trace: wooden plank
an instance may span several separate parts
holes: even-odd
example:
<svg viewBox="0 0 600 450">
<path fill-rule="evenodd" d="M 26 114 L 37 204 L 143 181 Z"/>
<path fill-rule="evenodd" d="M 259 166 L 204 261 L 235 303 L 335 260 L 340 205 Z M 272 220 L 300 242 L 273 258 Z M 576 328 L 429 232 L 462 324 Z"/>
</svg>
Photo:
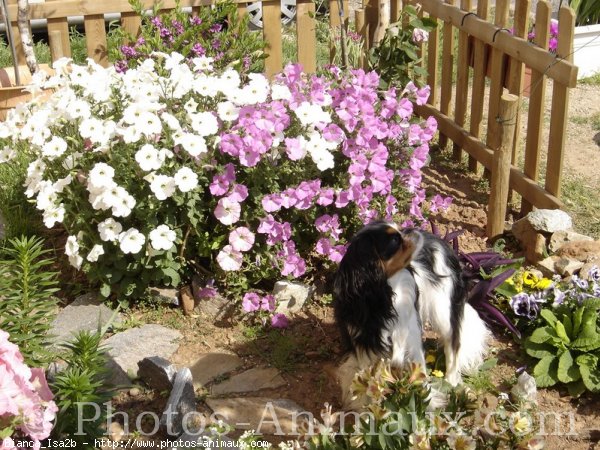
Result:
<svg viewBox="0 0 600 450">
<path fill-rule="evenodd" d="M 439 100 L 438 77 L 438 72 L 439 64 L 438 60 L 439 52 L 439 38 L 440 34 L 439 29 L 439 20 L 437 25 L 429 34 L 429 38 L 427 46 L 427 68 L 428 74 L 427 83 L 430 87 L 430 95 L 428 101 L 429 104 L 433 105 L 437 105 Z M 436 17 L 430 15 L 431 19 L 436 19 Z"/>
<path fill-rule="evenodd" d="M 279 0 L 263 0 L 262 4 L 263 18 L 263 35 L 268 47 L 267 49 L 268 55 L 265 61 L 265 74 L 271 79 L 274 75 L 282 70 L 282 47 L 281 16 L 281 8 Z"/>
<path fill-rule="evenodd" d="M 26 65 L 26 61 L 25 54 L 23 50 L 22 42 L 20 33 L 16 22 L 11 22 L 12 34 L 14 42 L 14 46 L 16 51 L 16 54 L 18 65 Z M 9 13 L 10 18 L 16 17 L 16 8 L 14 12 L 15 16 Z"/>
<path fill-rule="evenodd" d="M 466 19 L 462 27 L 461 23 L 466 13 L 454 6 L 446 4 L 437 0 L 419 0 L 424 8 L 432 15 L 446 21 L 450 21 L 453 25 L 461 29 L 465 27 L 469 34 L 477 38 L 509 55 L 522 61 L 526 61 L 529 66 L 541 71 L 547 71 L 546 76 L 570 87 L 576 87 L 578 68 L 573 63 L 563 59 L 557 59 L 554 54 L 548 53 L 524 39 L 514 36 L 507 32 L 499 32 L 494 40 L 492 39 L 497 30 L 496 26 L 473 16 Z"/>
<path fill-rule="evenodd" d="M 356 31 L 362 39 L 362 46 L 363 51 L 360 52 L 359 59 L 359 67 L 360 67 L 366 70 L 368 66 L 368 60 L 367 62 L 366 52 L 368 48 L 368 26 L 366 22 L 366 17 L 364 9 L 359 9 L 355 11 L 355 27 Z"/>
<path fill-rule="evenodd" d="M 530 90 L 530 95 L 527 126 L 527 137 L 525 147 L 524 174 L 532 180 L 537 181 L 539 177 L 540 155 L 543 132 L 543 123 L 546 92 L 546 78 L 542 72 L 532 69 L 531 85 L 536 87 Z M 548 50 L 548 40 L 550 17 L 552 11 L 550 3 L 545 0 L 540 0 L 537 5 L 536 16 L 535 22 L 540 25 L 538 27 L 539 32 L 536 32 L 535 43 L 545 50 Z M 521 204 L 521 215 L 525 215 L 533 209 L 532 203 L 523 198 Z"/>
<path fill-rule="evenodd" d="M 441 85 L 440 112 L 446 115 L 450 115 L 453 83 L 454 51 L 454 29 L 450 21 L 445 21 L 442 30 L 443 41 L 442 50 L 442 62 Z M 439 148 L 444 149 L 447 144 L 447 137 L 440 133 L 439 138 Z M 444 0 L 449 4 L 454 5 L 456 0 Z"/>
<path fill-rule="evenodd" d="M 104 15 L 100 14 L 96 15 L 84 16 L 84 24 L 88 56 L 96 62 L 104 67 L 108 67 L 109 63 L 108 58 L 106 33 Z"/>
<path fill-rule="evenodd" d="M 553 86 L 553 91 L 548 151 L 548 161 L 546 171 L 546 179 L 545 186 L 546 190 L 558 197 L 560 197 L 563 163 L 565 141 L 568 122 L 569 90 L 568 86 L 555 82 Z M 559 11 L 559 30 L 557 54 L 557 58 L 564 58 L 572 62 L 573 43 L 575 19 L 575 15 L 573 10 L 566 6 L 562 6 Z"/>
<path fill-rule="evenodd" d="M 503 233 L 508 201 L 512 146 L 515 124 L 514 119 L 518 106 L 519 97 L 512 94 L 504 94 L 501 99 L 499 107 L 499 117 L 501 121 L 501 135 L 499 147 L 494 150 L 494 156 L 492 162 L 492 168 L 491 187 L 488 208 L 487 234 L 489 238 L 499 235 Z"/>
<path fill-rule="evenodd" d="M 121 25 L 126 32 L 132 36 L 132 42 L 136 41 L 140 34 L 141 28 L 141 17 L 134 12 L 125 12 L 121 14 Z"/>
<path fill-rule="evenodd" d="M 71 50 L 69 37 L 70 37 L 68 22 L 66 18 L 60 19 L 48 19 L 47 26 L 49 38 L 49 44 L 51 48 L 52 61 L 58 59 L 55 54 L 58 54 L 58 45 L 60 45 L 60 52 L 63 57 L 71 57 Z M 57 38 L 60 39 L 58 44 L 54 42 Z M 53 47 L 55 51 L 52 51 Z"/>
<path fill-rule="evenodd" d="M 392 23 L 397 22 L 400 18 L 400 16 L 402 8 L 402 0 L 391 0 L 389 1 L 390 13 L 390 22 Z"/>
<path fill-rule="evenodd" d="M 462 127 L 464 126 L 467 107 L 468 95 L 469 71 L 470 73 L 469 58 L 470 51 L 469 44 L 469 36 L 464 30 L 460 30 L 458 38 L 458 56 L 455 105 L 455 122 Z M 453 156 L 456 161 L 460 162 L 462 158 L 462 151 L 458 145 L 454 142 L 453 149 Z M 461 10 L 470 11 L 472 6 L 471 0 L 461 0 Z"/>
<path fill-rule="evenodd" d="M 316 46 L 317 48 L 316 35 L 315 4 L 312 0 L 297 0 L 297 14 L 296 18 L 297 36 L 298 61 L 307 73 L 312 73 L 316 72 Z"/>
<path fill-rule="evenodd" d="M 365 9 L 366 19 L 368 30 L 368 45 L 367 49 L 371 48 L 374 42 L 374 36 L 377 26 L 379 18 L 378 17 L 379 12 L 378 5 L 378 0 L 363 0 L 364 5 Z"/>
<path fill-rule="evenodd" d="M 446 135 L 453 141 L 458 143 L 461 147 L 475 158 L 485 167 L 491 170 L 492 166 L 493 150 L 488 147 L 478 139 L 469 134 L 469 132 L 456 125 L 452 119 L 447 116 L 443 115 L 435 108 L 427 104 L 425 105 L 415 105 L 415 112 L 422 117 L 428 117 L 432 116 L 437 120 L 439 130 Z M 516 191 L 538 208 L 551 209 L 563 208 L 563 203 L 556 197 L 546 191 L 536 183 L 524 175 L 517 167 L 511 166 L 510 173 L 510 187 Z"/>
<path fill-rule="evenodd" d="M 489 94 L 488 119 L 488 123 L 486 143 L 491 148 L 498 148 L 500 139 L 500 131 L 498 117 L 500 102 L 504 87 L 504 75 L 505 71 L 504 60 L 504 54 L 499 48 L 493 48 L 491 58 L 491 77 Z M 504 28 L 508 20 L 509 4 L 509 0 L 498 0 L 496 3 L 496 8 L 494 24 L 499 28 Z M 497 34 L 507 33 L 502 31 Z"/>
<path fill-rule="evenodd" d="M 473 53 L 474 57 L 473 64 L 474 69 L 473 72 L 472 93 L 471 106 L 471 114 L 469 128 L 472 135 L 479 139 L 481 134 L 481 126 L 483 119 L 483 112 L 486 84 L 486 73 L 488 57 L 487 52 L 487 48 L 484 42 L 478 39 L 474 39 Z M 478 0 L 477 11 L 478 17 L 486 21 L 488 20 L 489 12 L 488 0 Z M 478 169 L 477 160 L 469 154 L 468 163 L 469 170 L 476 173 Z M 471 17 L 464 19 L 471 20 Z"/>
</svg>

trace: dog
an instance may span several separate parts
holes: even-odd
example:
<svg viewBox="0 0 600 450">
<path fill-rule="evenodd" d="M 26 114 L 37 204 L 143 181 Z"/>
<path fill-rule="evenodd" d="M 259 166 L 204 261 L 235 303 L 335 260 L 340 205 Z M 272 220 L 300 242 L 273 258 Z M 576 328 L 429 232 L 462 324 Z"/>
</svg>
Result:
<svg viewBox="0 0 600 450">
<path fill-rule="evenodd" d="M 391 358 L 392 365 L 401 366 L 409 362 L 415 362 L 426 368 L 422 340 L 422 323 L 428 323 L 439 336 L 443 344 L 446 361 L 446 379 L 453 387 L 461 382 L 461 374 L 476 369 L 483 360 L 489 331 L 475 310 L 466 303 L 467 289 L 458 258 L 444 241 L 430 233 L 412 228 L 400 230 L 395 224 L 377 220 L 367 225 L 353 237 L 335 275 L 334 286 L 334 315 L 342 337 L 342 344 L 355 357 L 346 366 L 353 370 L 364 368 L 380 358 Z M 349 383 L 347 379 L 341 381 L 343 385 Z"/>
</svg>

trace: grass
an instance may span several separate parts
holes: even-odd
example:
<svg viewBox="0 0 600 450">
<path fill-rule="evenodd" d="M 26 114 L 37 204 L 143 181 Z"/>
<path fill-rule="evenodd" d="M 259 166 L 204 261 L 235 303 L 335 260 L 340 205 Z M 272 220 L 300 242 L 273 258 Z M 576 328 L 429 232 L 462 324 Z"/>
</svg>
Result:
<svg viewBox="0 0 600 450">
<path fill-rule="evenodd" d="M 572 215 L 577 231 L 596 239 L 600 239 L 600 198 L 598 195 L 598 186 L 591 186 L 588 181 L 578 176 L 569 176 L 563 181 L 562 192 L 567 211 Z"/>
<path fill-rule="evenodd" d="M 577 81 L 581 84 L 592 85 L 600 85 L 600 73 L 597 74 Z"/>
</svg>

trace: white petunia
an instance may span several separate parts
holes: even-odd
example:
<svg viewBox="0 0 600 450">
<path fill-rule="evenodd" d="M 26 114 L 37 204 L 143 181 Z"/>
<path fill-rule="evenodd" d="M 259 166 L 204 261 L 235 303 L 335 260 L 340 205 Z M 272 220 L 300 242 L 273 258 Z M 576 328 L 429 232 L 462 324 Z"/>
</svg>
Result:
<svg viewBox="0 0 600 450">
<path fill-rule="evenodd" d="M 87 260 L 91 262 L 95 262 L 98 260 L 99 256 L 103 255 L 105 252 L 103 246 L 99 244 L 97 244 L 92 247 L 86 258 Z"/>
<path fill-rule="evenodd" d="M 218 103 L 217 108 L 218 114 L 220 119 L 224 121 L 233 121 L 237 119 L 239 115 L 240 108 L 235 105 L 229 101 Z"/>
<path fill-rule="evenodd" d="M 331 123 L 331 117 L 328 112 L 324 111 L 321 106 L 309 103 L 310 102 L 302 102 L 296 109 L 294 112 L 300 121 L 302 125 L 306 126 L 317 123 Z"/>
<path fill-rule="evenodd" d="M 273 84 L 271 88 L 272 89 L 271 96 L 272 100 L 289 100 L 293 97 L 292 96 L 291 92 L 287 86 L 279 84 Z"/>
<path fill-rule="evenodd" d="M 100 236 L 101 240 L 106 241 L 116 241 L 123 229 L 121 224 L 112 218 L 108 218 L 102 222 L 98 224 L 98 229 Z"/>
<path fill-rule="evenodd" d="M 78 255 L 79 251 L 79 244 L 76 236 L 69 236 L 67 239 L 65 246 L 65 253 L 67 256 L 71 256 Z"/>
<path fill-rule="evenodd" d="M 65 208 L 63 203 L 61 203 L 57 206 L 53 205 L 50 207 L 45 209 L 43 215 L 43 219 L 44 223 L 47 228 L 52 228 L 57 222 L 60 223 L 64 220 L 65 212 Z"/>
<path fill-rule="evenodd" d="M 255 241 L 255 235 L 248 228 L 244 227 L 238 227 L 231 232 L 229 236 L 229 242 L 234 250 L 242 252 L 249 251 L 252 247 Z"/>
<path fill-rule="evenodd" d="M 176 143 L 180 144 L 190 155 L 196 157 L 207 152 L 208 151 L 204 137 L 191 133 L 182 132 L 180 137 L 176 141 Z"/>
<path fill-rule="evenodd" d="M 68 257 L 69 263 L 74 267 L 79 270 L 80 269 L 83 262 L 83 259 L 79 254 L 75 254 Z"/>
<path fill-rule="evenodd" d="M 170 130 L 181 130 L 181 125 L 179 121 L 176 117 L 169 113 L 165 112 L 163 112 L 160 117 Z"/>
<path fill-rule="evenodd" d="M 215 217 L 222 223 L 225 225 L 230 225 L 237 222 L 239 220 L 241 212 L 241 207 L 240 203 L 231 200 L 227 197 L 224 197 L 219 200 L 214 212 Z"/>
<path fill-rule="evenodd" d="M 121 251 L 126 254 L 136 254 L 140 252 L 145 242 L 145 238 L 144 235 L 134 228 L 131 228 L 126 231 L 121 233 L 118 238 L 120 246 Z"/>
<path fill-rule="evenodd" d="M 158 150 L 150 144 L 145 144 L 137 151 L 135 155 L 135 159 L 139 165 L 142 170 L 148 172 L 153 170 L 157 170 L 161 168 L 163 161 Z"/>
<path fill-rule="evenodd" d="M 219 253 L 216 258 L 218 263 L 223 270 L 228 271 L 235 271 L 240 269 L 243 261 L 243 255 L 238 251 L 234 250 L 231 245 L 226 245 Z"/>
<path fill-rule="evenodd" d="M 163 175 L 156 175 L 153 180 L 150 184 L 150 189 L 155 195 L 158 200 L 164 200 L 167 198 L 172 196 L 176 188 L 176 184 L 174 178 L 169 176 Z"/>
<path fill-rule="evenodd" d="M 17 152 L 7 146 L 3 147 L 5 148 L 0 149 L 0 163 L 4 163 L 9 161 L 15 157 Z"/>
<path fill-rule="evenodd" d="M 174 178 L 175 183 L 181 192 L 188 192 L 192 190 L 197 187 L 198 183 L 198 176 L 194 171 L 187 167 L 182 167 L 175 173 Z"/>
<path fill-rule="evenodd" d="M 173 247 L 176 236 L 176 232 L 164 224 L 160 225 L 149 233 L 149 238 L 150 238 L 152 247 L 156 250 L 168 250 Z"/>
<path fill-rule="evenodd" d="M 89 173 L 88 182 L 92 187 L 96 188 L 109 187 L 114 185 L 113 177 L 115 172 L 112 167 L 105 163 L 96 163 Z"/>
<path fill-rule="evenodd" d="M 57 193 L 50 181 L 44 180 L 39 183 L 39 192 L 36 198 L 36 208 L 43 211 L 47 209 L 52 206 L 54 206 L 58 199 Z"/>
<path fill-rule="evenodd" d="M 212 69 L 212 64 L 215 58 L 211 57 L 201 56 L 192 59 L 192 63 L 194 64 L 196 70 L 201 71 L 211 71 Z"/>
<path fill-rule="evenodd" d="M 192 129 L 199 135 L 203 137 L 210 136 L 215 134 L 219 131 L 218 122 L 216 118 L 213 113 L 209 112 L 201 112 L 199 113 L 189 114 L 190 122 Z"/>
<path fill-rule="evenodd" d="M 131 195 L 122 187 L 118 187 L 117 190 L 118 193 L 116 198 L 111 206 L 111 210 L 114 217 L 126 217 L 130 215 L 132 210 L 136 203 L 135 198 Z"/>
<path fill-rule="evenodd" d="M 48 157 L 49 159 L 53 159 L 62 155 L 67 149 L 67 142 L 62 138 L 57 136 L 53 136 L 50 141 L 46 142 L 42 147 L 42 155 Z"/>
</svg>

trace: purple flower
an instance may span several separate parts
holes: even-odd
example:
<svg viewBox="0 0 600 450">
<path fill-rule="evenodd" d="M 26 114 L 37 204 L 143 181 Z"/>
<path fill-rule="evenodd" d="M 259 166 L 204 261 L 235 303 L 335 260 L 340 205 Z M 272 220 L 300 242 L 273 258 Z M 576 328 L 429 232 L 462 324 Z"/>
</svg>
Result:
<svg viewBox="0 0 600 450">
<path fill-rule="evenodd" d="M 130 46 L 124 45 L 120 48 L 122 54 L 127 58 L 133 58 L 137 56 L 138 56 L 138 54 L 135 48 Z"/>
<path fill-rule="evenodd" d="M 215 24 L 210 27 L 210 31 L 214 33 L 219 32 L 222 30 L 222 25 L 217 23 L 218 24 Z"/>
<path fill-rule="evenodd" d="M 512 297 L 510 304 L 512 308 L 516 315 L 526 317 L 531 320 L 535 319 L 539 312 L 539 307 L 538 303 L 534 297 L 526 293 L 520 293 Z"/>
<path fill-rule="evenodd" d="M 436 194 L 431 200 L 430 208 L 431 212 L 442 212 L 447 210 L 450 206 L 452 202 L 452 197 L 443 197 L 438 194 Z"/>
<path fill-rule="evenodd" d="M 274 296 L 272 295 L 267 295 L 263 297 L 262 297 L 260 301 L 260 309 L 265 311 L 272 312 L 275 310 L 276 300 Z"/>
<path fill-rule="evenodd" d="M 259 295 L 251 292 L 252 293 L 246 293 L 243 298 L 242 303 L 242 308 L 244 312 L 248 313 L 256 311 L 260 308 L 261 299 Z"/>
<path fill-rule="evenodd" d="M 128 63 L 124 60 L 120 60 L 116 62 L 115 63 L 115 69 L 117 73 L 124 73 L 127 71 L 128 67 Z"/>
<path fill-rule="evenodd" d="M 204 56 L 206 53 L 206 51 L 203 46 L 199 43 L 195 43 L 192 47 L 191 51 L 197 56 Z"/>
<path fill-rule="evenodd" d="M 171 25 L 175 31 L 176 35 L 180 35 L 184 33 L 184 28 L 182 23 L 176 20 L 172 20 Z"/>
<path fill-rule="evenodd" d="M 198 26 L 202 24 L 202 20 L 199 16 L 195 15 L 190 17 L 190 23 L 195 26 Z"/>
<path fill-rule="evenodd" d="M 196 297 L 199 298 L 212 298 L 216 296 L 217 295 L 217 291 L 214 287 L 214 279 L 210 279 L 203 288 L 199 288 L 197 292 L 196 293 Z"/>
<path fill-rule="evenodd" d="M 162 26 L 162 21 L 160 17 L 158 16 L 153 16 L 150 21 L 152 25 L 153 25 L 157 28 L 163 27 Z"/>
<path fill-rule="evenodd" d="M 420 43 L 429 41 L 428 40 L 428 32 L 420 28 L 415 28 L 413 31 L 412 37 L 412 41 L 415 43 Z"/>
<path fill-rule="evenodd" d="M 588 275 L 589 279 L 595 282 L 596 282 L 600 281 L 600 269 L 597 265 L 593 265 L 588 272 Z"/>
<path fill-rule="evenodd" d="M 275 313 L 271 318 L 271 325 L 275 328 L 286 328 L 289 326 L 289 322 L 287 317 L 284 314 L 280 313 Z"/>
</svg>

